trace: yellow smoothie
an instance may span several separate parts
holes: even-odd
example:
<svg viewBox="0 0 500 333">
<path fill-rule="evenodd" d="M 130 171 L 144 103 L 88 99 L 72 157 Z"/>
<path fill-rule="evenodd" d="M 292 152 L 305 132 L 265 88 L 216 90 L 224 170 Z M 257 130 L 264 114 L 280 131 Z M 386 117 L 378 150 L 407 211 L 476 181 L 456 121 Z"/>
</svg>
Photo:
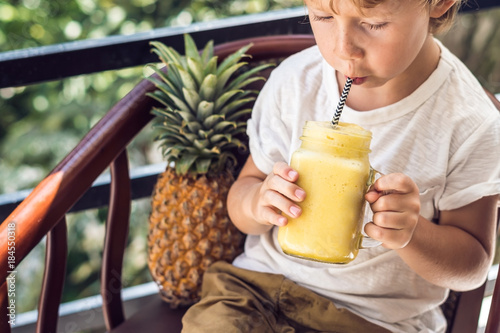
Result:
<svg viewBox="0 0 500 333">
<path fill-rule="evenodd" d="M 371 138 L 371 133 L 354 124 L 340 123 L 335 128 L 328 122 L 309 122 L 304 127 L 301 147 L 293 153 L 290 166 L 299 172 L 298 185 L 306 191 L 306 199 L 300 205 L 303 212 L 299 218 L 290 218 L 287 226 L 279 228 L 278 241 L 286 254 L 329 263 L 348 263 L 355 258 L 361 245 L 362 237 L 361 233 L 365 203 L 364 195 L 367 191 L 368 181 L 371 177 L 370 166 L 368 157 Z"/>
</svg>

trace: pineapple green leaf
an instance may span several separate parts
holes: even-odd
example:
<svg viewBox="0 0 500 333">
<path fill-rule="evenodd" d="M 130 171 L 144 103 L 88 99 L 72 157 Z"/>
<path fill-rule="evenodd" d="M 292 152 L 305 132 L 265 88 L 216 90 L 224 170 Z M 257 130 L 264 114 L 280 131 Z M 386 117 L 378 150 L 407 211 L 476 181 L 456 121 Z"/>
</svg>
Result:
<svg viewBox="0 0 500 333">
<path fill-rule="evenodd" d="M 160 141 L 161 139 L 163 145 L 166 147 L 171 147 L 178 143 L 178 141 L 172 138 L 167 137 L 165 138 L 164 139 L 164 135 L 160 135 L 156 137 L 155 136 L 155 140 Z"/>
<path fill-rule="evenodd" d="M 193 142 L 197 139 L 197 135 L 195 134 L 186 132 L 183 128 L 181 128 L 179 134 L 180 135 L 186 140 L 189 142 L 189 146 L 188 144 L 187 147 L 192 146 Z M 174 134 L 173 132 L 172 134 Z"/>
<path fill-rule="evenodd" d="M 210 60 L 214 57 L 213 54 L 214 44 L 213 40 L 210 40 L 205 46 L 202 53 L 201 58 L 201 62 L 203 65 L 207 65 Z"/>
<path fill-rule="evenodd" d="M 193 77 L 188 71 L 178 64 L 174 64 L 177 70 L 182 83 L 182 86 L 188 89 L 194 90 L 198 90 L 198 85 L 196 81 Z"/>
<path fill-rule="evenodd" d="M 198 62 L 198 63 L 201 62 L 201 57 L 200 57 L 198 49 L 194 41 L 190 35 L 188 34 L 184 34 L 185 53 L 187 58 L 191 58 Z"/>
<path fill-rule="evenodd" d="M 168 85 L 174 92 L 178 93 L 178 87 L 181 80 L 179 74 L 175 68 L 168 68 L 167 70 L 163 70 L 163 69 L 151 64 L 145 65 L 154 71 L 159 77 L 163 83 Z M 156 77 L 152 76 L 145 78 L 157 85 L 159 81 Z"/>
<path fill-rule="evenodd" d="M 175 163 L 175 167 L 177 174 L 184 175 L 188 172 L 191 167 L 198 157 L 198 155 L 190 154 L 185 154 L 179 158 Z"/>
<path fill-rule="evenodd" d="M 234 136 L 240 135 L 241 134 L 245 134 L 246 132 L 246 126 L 242 127 L 238 127 L 232 131 L 231 130 L 231 135 Z"/>
<path fill-rule="evenodd" d="M 242 118 L 243 117 L 251 114 L 252 110 L 251 108 L 246 108 L 248 109 L 239 110 L 228 117 L 227 118 L 228 121 L 235 121 Z"/>
<path fill-rule="evenodd" d="M 231 90 L 224 93 L 219 97 L 217 99 L 215 102 L 215 106 L 213 106 L 217 109 L 220 109 L 230 100 L 235 96 L 244 92 L 243 90 Z"/>
<path fill-rule="evenodd" d="M 232 83 L 225 89 L 241 89 L 246 86 L 254 82 L 259 81 L 265 81 L 265 78 L 261 77 L 252 77 L 243 81 L 238 84 L 234 84 Z M 250 92 L 249 90 L 248 92 Z"/>
<path fill-rule="evenodd" d="M 207 148 L 210 143 L 208 139 L 202 140 L 195 139 L 193 143 L 194 147 L 199 150 L 204 150 L 202 149 Z"/>
<path fill-rule="evenodd" d="M 197 91 L 183 87 L 182 89 L 183 93 L 184 99 L 192 111 L 197 110 L 200 102 L 200 97 Z"/>
<path fill-rule="evenodd" d="M 193 141 L 186 137 L 186 135 L 181 133 L 177 133 L 173 131 L 169 131 L 168 133 L 163 134 L 164 138 L 169 138 L 172 140 L 177 140 L 177 143 L 181 144 L 185 146 L 191 146 Z"/>
<path fill-rule="evenodd" d="M 199 123 L 199 122 L 194 121 L 192 122 L 184 122 L 186 127 L 188 127 L 189 131 L 193 133 L 195 133 L 202 129 L 202 127 Z"/>
<path fill-rule="evenodd" d="M 159 76 L 161 80 L 170 85 L 172 85 L 172 82 L 171 82 L 169 77 L 168 77 L 166 68 L 169 68 L 167 67 L 159 67 L 158 65 L 154 64 L 148 64 L 144 67 L 146 67 L 152 70 Z M 146 78 L 149 80 L 150 80 L 155 77 L 151 76 L 150 76 Z"/>
<path fill-rule="evenodd" d="M 148 96 L 156 100 L 167 107 L 171 107 L 169 106 L 173 104 L 173 102 L 168 96 L 168 95 L 160 91 L 157 90 L 152 93 L 147 93 L 147 97 Z"/>
<path fill-rule="evenodd" d="M 156 53 L 164 64 L 179 64 L 184 66 L 182 67 L 186 67 L 185 64 L 185 60 L 176 50 L 171 47 L 169 47 L 164 44 L 160 42 L 159 42 L 154 41 L 149 44 L 153 46 L 152 52 Z"/>
<path fill-rule="evenodd" d="M 229 152 L 222 153 L 215 167 L 213 168 L 219 168 L 217 169 L 221 170 L 227 167 L 228 164 L 235 165 L 237 164 L 237 160 L 233 153 Z M 230 162 L 227 161 L 229 160 Z"/>
<path fill-rule="evenodd" d="M 261 77 L 254 77 L 252 81 L 247 82 L 247 79 L 259 72 L 268 68 L 275 66 L 275 64 L 262 64 L 264 65 L 257 66 L 246 71 L 237 77 L 229 84 L 228 83 L 227 89 L 240 89 L 244 87 L 250 83 L 257 80 L 262 80 L 265 78 Z"/>
<path fill-rule="evenodd" d="M 182 110 L 176 110 L 175 113 L 176 114 L 180 116 L 184 121 L 189 122 L 195 122 L 196 120 L 196 119 L 191 112 Z"/>
<path fill-rule="evenodd" d="M 210 166 L 212 163 L 212 159 L 210 158 L 203 158 L 205 159 L 200 159 L 196 160 L 196 173 L 199 174 L 204 174 L 208 173 Z"/>
<path fill-rule="evenodd" d="M 240 93 L 236 95 L 229 100 L 229 102 L 231 102 L 237 99 L 242 99 L 248 96 L 251 96 L 248 98 L 255 98 L 258 94 L 259 93 L 253 90 L 236 90 L 240 92 Z"/>
<path fill-rule="evenodd" d="M 225 139 L 225 141 L 230 141 L 232 137 L 232 135 L 228 134 L 216 134 L 212 136 L 211 136 L 210 140 L 212 144 L 216 144 L 220 142 Z"/>
<path fill-rule="evenodd" d="M 240 140 L 236 138 L 233 137 L 231 141 L 231 143 L 236 145 L 236 147 L 241 148 L 245 148 L 246 150 L 246 145 Z"/>
<path fill-rule="evenodd" d="M 157 88 L 166 93 L 169 92 L 169 93 L 178 94 L 178 92 L 176 88 L 172 85 L 170 81 L 168 81 L 151 76 L 152 77 L 148 77 L 147 79 L 154 84 Z"/>
<path fill-rule="evenodd" d="M 246 130 L 246 120 L 251 111 L 247 104 L 255 100 L 256 91 L 244 88 L 251 83 L 263 79 L 254 75 L 258 72 L 271 66 L 267 64 L 252 68 L 241 61 L 252 44 L 246 45 L 227 57 L 218 65 L 218 57 L 214 55 L 213 41 L 208 42 L 200 53 L 195 43 L 189 35 L 184 35 L 185 55 L 181 55 L 177 51 L 158 42 L 152 42 L 153 51 L 168 68 L 164 69 L 149 65 L 156 74 L 148 78 L 156 87 L 156 91 L 147 94 L 161 103 L 163 107 L 153 107 L 151 111 L 156 118 L 152 125 L 158 133 L 155 139 L 161 142 L 160 146 L 166 160 L 174 163 L 177 174 L 218 172 L 237 163 L 233 153 L 235 149 L 243 150 L 247 148 L 243 140 Z"/>
<path fill-rule="evenodd" d="M 179 158 L 179 156 L 181 152 L 180 150 L 176 148 L 171 146 L 166 146 L 168 147 L 162 147 L 162 153 L 168 161 L 174 161 Z"/>
<path fill-rule="evenodd" d="M 206 151 L 210 154 L 215 154 L 217 155 L 221 153 L 220 149 L 218 148 L 220 147 L 215 146 L 213 147 L 208 151 Z"/>
<path fill-rule="evenodd" d="M 217 76 L 213 74 L 208 74 L 203 80 L 200 85 L 200 91 L 199 89 L 200 97 L 203 100 L 209 101 L 213 101 L 215 94 L 216 87 L 217 81 Z"/>
<path fill-rule="evenodd" d="M 221 120 L 224 120 L 224 116 L 219 114 L 215 114 L 208 117 L 203 121 L 203 124 L 204 128 L 209 129 L 211 128 Z"/>
<path fill-rule="evenodd" d="M 174 113 L 166 111 L 164 108 L 163 108 L 156 107 L 152 108 L 151 113 L 156 116 L 157 121 L 159 122 L 168 121 L 166 122 L 180 123 L 181 119 Z"/>
<path fill-rule="evenodd" d="M 246 123 L 245 121 L 239 121 L 241 122 L 236 122 L 235 125 L 235 131 L 238 131 L 238 133 L 240 129 L 246 129 L 247 124 Z"/>
<path fill-rule="evenodd" d="M 229 68 L 235 64 L 237 64 L 240 60 L 245 54 L 245 53 L 253 44 L 251 43 L 245 46 L 244 46 L 237 51 L 232 54 L 224 59 L 224 60 L 219 66 L 216 73 L 218 76 Z"/>
<path fill-rule="evenodd" d="M 222 108 L 219 113 L 228 116 L 232 114 L 232 113 L 240 108 L 246 104 L 255 100 L 255 97 L 248 97 L 250 98 L 238 99 L 233 101 Z"/>
<path fill-rule="evenodd" d="M 245 149 L 246 147 L 240 140 L 236 140 L 236 139 L 229 142 L 225 142 L 220 144 L 219 146 L 221 149 L 222 150 L 227 151 L 233 149 Z"/>
<path fill-rule="evenodd" d="M 182 82 L 180 75 L 175 65 L 186 68 L 185 59 L 178 54 L 174 49 L 166 46 L 162 43 L 158 42 L 151 42 L 150 44 L 156 47 L 151 51 L 157 54 L 162 62 L 166 65 L 168 69 L 166 72 L 166 78 L 164 78 L 164 75 L 160 75 L 166 80 L 171 81 L 174 87 L 179 86 Z M 157 70 L 154 71 L 160 74 Z"/>
<path fill-rule="evenodd" d="M 182 79 L 180 74 L 176 66 L 172 65 L 167 67 L 166 76 L 165 82 L 170 82 L 171 85 L 175 87 L 179 87 L 175 90 L 179 91 L 179 89 L 182 85 Z"/>
<path fill-rule="evenodd" d="M 202 137 L 209 138 L 213 135 L 214 131 L 213 129 L 201 129 L 198 133 L 199 136 Z"/>
<path fill-rule="evenodd" d="M 206 64 L 204 70 L 204 75 L 212 74 L 216 75 L 218 58 L 217 56 L 213 56 Z"/>
<path fill-rule="evenodd" d="M 214 155 L 209 148 L 204 148 L 200 149 L 193 146 L 190 147 L 184 147 L 184 151 L 188 154 L 196 155 L 201 156 L 212 156 Z"/>
<path fill-rule="evenodd" d="M 198 61 L 188 56 L 187 61 L 188 72 L 191 76 L 191 77 L 195 79 L 197 86 L 201 85 L 204 78 L 204 74 L 202 64 Z"/>
<path fill-rule="evenodd" d="M 211 138 L 213 131 L 214 130 L 209 130 L 207 131 L 203 129 L 200 128 L 198 131 L 198 137 L 202 139 L 207 139 Z"/>
<path fill-rule="evenodd" d="M 231 76 L 240 68 L 245 65 L 247 64 L 243 62 L 240 62 L 230 67 L 216 76 L 218 77 L 216 88 L 216 95 L 219 96 L 223 90 Z"/>
<path fill-rule="evenodd" d="M 169 105 L 170 108 L 175 109 L 185 110 L 187 111 L 189 110 L 189 106 L 180 98 L 174 94 L 170 93 L 165 94 L 172 100 L 173 104 L 174 105 Z"/>
<path fill-rule="evenodd" d="M 213 128 L 216 133 L 219 133 L 224 131 L 227 127 L 231 127 L 236 128 L 236 126 L 234 122 L 227 121 L 224 121 L 217 123 Z"/>
<path fill-rule="evenodd" d="M 151 52 L 156 53 L 161 61 L 166 64 L 172 62 L 172 53 L 167 46 L 160 42 L 154 41 L 150 42 L 150 44 L 153 48 L 152 47 Z M 177 56 L 180 60 L 180 55 L 177 54 Z"/>
<path fill-rule="evenodd" d="M 177 135 L 180 129 L 179 126 L 169 124 L 165 122 L 161 122 L 163 123 L 157 123 L 153 124 L 153 127 L 156 128 L 161 129 L 165 131 L 165 135 L 167 135 L 167 133 L 174 133 Z M 171 134 L 168 136 L 172 136 Z"/>
<path fill-rule="evenodd" d="M 214 108 L 214 104 L 213 102 L 201 101 L 198 105 L 197 113 L 196 117 L 200 122 L 207 118 L 208 117 L 213 114 Z"/>
</svg>

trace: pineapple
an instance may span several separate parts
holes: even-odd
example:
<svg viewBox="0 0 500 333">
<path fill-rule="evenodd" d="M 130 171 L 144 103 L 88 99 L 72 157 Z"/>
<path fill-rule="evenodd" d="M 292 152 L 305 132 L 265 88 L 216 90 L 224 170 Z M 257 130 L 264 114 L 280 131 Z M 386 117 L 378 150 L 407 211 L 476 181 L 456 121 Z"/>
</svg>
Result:
<svg viewBox="0 0 500 333">
<path fill-rule="evenodd" d="M 148 265 L 152 276 L 159 287 L 162 298 L 172 306 L 189 305 L 199 300 L 202 276 L 209 265 L 218 260 L 232 261 L 242 250 L 243 236 L 230 221 L 227 215 L 226 199 L 229 188 L 234 180 L 233 174 L 237 159 L 237 150 L 247 150 L 243 137 L 246 131 L 246 121 L 251 111 L 248 104 L 255 99 L 256 91 L 242 89 L 249 84 L 262 78 L 253 75 L 272 65 L 266 64 L 245 71 L 246 63 L 240 61 L 252 44 L 242 48 L 218 64 L 217 57 L 213 55 L 213 41 L 208 42 L 200 55 L 192 38 L 187 33 L 184 37 L 186 55 L 182 56 L 173 49 L 158 42 L 152 42 L 153 50 L 167 67 L 167 71 L 163 71 L 152 65 L 147 65 L 158 74 L 148 78 L 158 88 L 148 95 L 160 102 L 163 106 L 152 109 L 152 113 L 156 116 L 154 126 L 159 133 L 156 139 L 160 141 L 163 155 L 168 164 L 166 170 L 159 176 L 152 195 L 152 209 L 149 221 L 148 248 Z"/>
</svg>

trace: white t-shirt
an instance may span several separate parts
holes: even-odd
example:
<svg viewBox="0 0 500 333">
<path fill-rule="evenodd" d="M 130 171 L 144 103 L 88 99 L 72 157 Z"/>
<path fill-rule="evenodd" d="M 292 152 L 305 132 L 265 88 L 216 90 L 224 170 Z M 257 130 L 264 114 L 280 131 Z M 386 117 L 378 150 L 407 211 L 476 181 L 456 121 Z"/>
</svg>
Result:
<svg viewBox="0 0 500 333">
<path fill-rule="evenodd" d="M 484 196 L 500 193 L 500 115 L 477 81 L 465 66 L 441 44 L 441 59 L 436 70 L 414 93 L 392 105 L 369 111 L 359 112 L 345 107 L 340 121 L 359 124 L 373 133 L 370 157 L 371 165 L 384 174 L 399 172 L 409 175 L 419 187 L 421 202 L 421 216 L 437 222 L 439 211 L 455 209 L 475 201 Z M 346 265 L 325 264 L 299 259 L 283 254 L 277 240 L 277 227 L 260 236 L 248 235 L 245 246 L 245 252 L 234 260 L 234 266 L 258 271 L 280 274 L 332 300 L 337 306 L 347 308 L 367 319 L 395 332 L 444 332 L 446 323 L 439 306 L 447 298 L 448 290 L 431 284 L 412 271 L 394 251 L 379 247 L 361 250 L 354 261 Z M 335 72 L 322 58 L 315 46 L 290 57 L 274 70 L 258 98 L 248 125 L 251 153 L 256 166 L 264 173 L 270 173 L 275 162 L 282 161 L 289 163 L 292 154 L 299 146 L 302 127 L 306 120 L 331 120 L 339 98 Z M 372 213 L 368 208 L 364 222 L 370 221 Z"/>
</svg>

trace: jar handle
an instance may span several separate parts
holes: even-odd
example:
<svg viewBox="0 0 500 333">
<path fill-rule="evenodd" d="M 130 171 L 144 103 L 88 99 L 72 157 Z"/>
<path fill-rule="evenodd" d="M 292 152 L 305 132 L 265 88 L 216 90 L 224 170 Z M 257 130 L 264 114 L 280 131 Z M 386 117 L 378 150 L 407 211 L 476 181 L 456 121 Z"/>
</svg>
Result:
<svg viewBox="0 0 500 333">
<path fill-rule="evenodd" d="M 365 234 L 364 229 L 366 223 L 363 224 L 362 233 L 362 238 L 360 244 L 360 249 L 365 249 L 374 247 L 378 246 L 382 244 L 382 242 L 376 240 L 371 238 Z M 376 170 L 372 167 L 370 165 L 370 170 L 369 175 L 366 186 L 367 190 L 371 187 L 378 178 L 383 175 L 382 173 Z"/>
</svg>

